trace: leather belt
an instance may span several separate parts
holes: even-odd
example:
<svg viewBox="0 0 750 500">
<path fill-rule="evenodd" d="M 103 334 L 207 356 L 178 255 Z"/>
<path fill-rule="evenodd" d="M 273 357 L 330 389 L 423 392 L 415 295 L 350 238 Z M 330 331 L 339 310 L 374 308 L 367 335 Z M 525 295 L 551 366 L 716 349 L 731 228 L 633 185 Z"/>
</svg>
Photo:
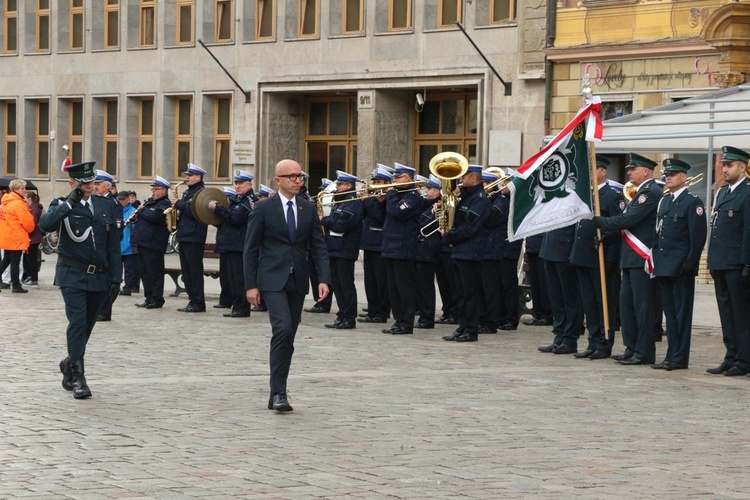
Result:
<svg viewBox="0 0 750 500">
<path fill-rule="evenodd" d="M 83 271 L 90 275 L 101 274 L 106 272 L 108 268 L 105 266 L 98 266 L 94 264 L 89 264 L 65 257 L 58 254 L 58 262 L 70 267 Z"/>
</svg>

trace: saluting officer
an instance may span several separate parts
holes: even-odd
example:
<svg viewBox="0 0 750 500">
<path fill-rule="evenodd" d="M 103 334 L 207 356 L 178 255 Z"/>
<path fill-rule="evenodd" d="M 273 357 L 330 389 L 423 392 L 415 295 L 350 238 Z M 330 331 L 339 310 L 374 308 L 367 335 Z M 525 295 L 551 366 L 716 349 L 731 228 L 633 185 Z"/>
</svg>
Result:
<svg viewBox="0 0 750 500">
<path fill-rule="evenodd" d="M 435 304 L 436 300 L 435 287 L 435 268 L 437 264 L 441 245 L 441 236 L 439 232 L 432 230 L 437 228 L 435 220 L 433 207 L 441 198 L 441 183 L 439 179 L 431 174 L 429 178 L 417 175 L 414 180 L 425 184 L 425 201 L 423 210 L 418 220 L 420 228 L 428 227 L 424 232 L 427 236 L 419 235 L 415 261 L 417 280 L 416 284 L 417 308 L 419 316 L 414 328 L 427 329 L 433 329 L 435 321 Z"/>
<path fill-rule="evenodd" d="M 708 252 L 708 267 L 714 280 L 715 290 L 726 351 L 724 359 L 718 367 L 706 370 L 710 373 L 737 376 L 744 375 L 750 372 L 750 322 L 747 315 L 750 310 L 750 183 L 747 176 L 748 162 L 750 158 L 750 153 L 731 146 L 723 146 L 722 173 L 726 184 L 718 191 L 711 218 L 711 235 Z"/>
<path fill-rule="evenodd" d="M 252 188 L 253 175 L 243 170 L 235 170 L 233 179 L 236 195 L 231 197 L 228 209 L 211 200 L 207 208 L 225 219 L 218 227 L 216 238 L 216 252 L 225 255 L 228 282 L 233 300 L 230 312 L 224 314 L 224 317 L 249 317 L 251 312 L 249 303 L 244 292 L 244 276 L 243 255 L 247 224 L 253 208 L 248 194 Z"/>
<path fill-rule="evenodd" d="M 171 203 L 168 197 L 169 181 L 157 175 L 151 185 L 152 196 L 138 207 L 136 223 L 132 226 L 131 235 L 131 242 L 136 245 L 139 270 L 143 286 L 145 301 L 135 306 L 150 309 L 161 308 L 165 302 L 164 295 L 164 274 L 165 263 L 164 256 L 168 246 L 169 232 L 164 211 L 171 207 Z"/>
<path fill-rule="evenodd" d="M 176 238 L 179 243 L 179 252 L 180 262 L 185 289 L 189 297 L 189 302 L 186 307 L 177 309 L 178 311 L 192 313 L 205 312 L 204 280 L 203 271 L 203 256 L 207 234 L 207 226 L 197 221 L 193 215 L 192 206 L 193 197 L 204 188 L 203 176 L 207 173 L 202 167 L 189 163 L 185 175 L 188 188 L 183 194 L 181 199 L 173 199 L 172 204 L 179 212 Z"/>
<path fill-rule="evenodd" d="M 653 364 L 655 360 L 655 345 L 653 333 L 654 318 L 653 285 L 650 274 L 652 270 L 651 250 L 655 238 L 654 227 L 657 207 L 664 191 L 655 183 L 653 172 L 657 162 L 632 152 L 626 170 L 629 180 L 637 189 L 631 201 L 621 215 L 606 217 L 593 217 L 594 224 L 605 231 L 622 230 L 623 240 L 621 247 L 620 266 L 622 270 L 622 279 L 620 299 L 620 313 L 623 342 L 626 348 L 624 354 L 611 357 L 623 365 Z"/>
<path fill-rule="evenodd" d="M 333 323 L 325 325 L 326 328 L 345 329 L 356 329 L 357 305 L 357 293 L 354 275 L 354 266 L 359 254 L 359 249 L 362 232 L 362 223 L 364 216 L 364 210 L 356 192 L 356 177 L 338 169 L 336 178 L 337 192 L 333 198 L 336 203 L 332 208 L 330 215 L 321 217 L 321 223 L 327 230 L 327 244 L 332 288 L 338 307 L 337 318 Z"/>
<path fill-rule="evenodd" d="M 84 357 L 87 343 L 95 325 L 104 298 L 109 290 L 117 288 L 122 280 L 122 267 L 120 251 L 120 241 L 114 209 L 111 201 L 93 195 L 94 161 L 67 166 L 72 190 L 67 198 L 59 198 L 52 201 L 48 210 L 39 220 L 39 227 L 46 232 L 59 231 L 58 258 L 54 284 L 60 287 L 69 324 L 66 331 L 68 356 L 59 363 L 63 376 L 62 386 L 67 390 L 72 390 L 76 399 L 88 398 L 92 396 L 84 375 Z"/>
<path fill-rule="evenodd" d="M 686 187 L 687 172 L 691 168 L 689 164 L 679 159 L 669 158 L 663 161 L 666 185 L 670 192 L 663 197 L 658 206 L 656 228 L 656 239 L 654 247 L 654 274 L 658 280 L 667 326 L 668 349 L 664 361 L 651 367 L 656 369 L 675 370 L 688 369 L 695 287 L 695 279 L 697 275 L 702 251 L 706 240 L 707 226 L 703 203 L 697 196 L 689 192 Z"/>
<path fill-rule="evenodd" d="M 484 226 L 491 209 L 490 202 L 485 192 L 482 180 L 482 165 L 470 165 L 466 173 L 461 177 L 460 200 L 456 208 L 453 228 L 442 234 L 443 241 L 452 245 L 452 257 L 458 277 L 461 301 L 458 310 L 458 327 L 454 333 L 443 337 L 444 341 L 473 342 L 478 340 L 478 327 L 483 297 L 482 292 L 482 263 L 487 242 L 487 231 Z"/>
</svg>

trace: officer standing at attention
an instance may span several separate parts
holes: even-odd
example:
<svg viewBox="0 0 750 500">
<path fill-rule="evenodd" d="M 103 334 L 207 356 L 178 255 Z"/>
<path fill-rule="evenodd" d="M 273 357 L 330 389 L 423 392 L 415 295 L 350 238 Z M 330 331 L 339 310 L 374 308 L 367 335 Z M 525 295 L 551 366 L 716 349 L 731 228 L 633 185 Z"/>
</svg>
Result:
<svg viewBox="0 0 750 500">
<path fill-rule="evenodd" d="M 593 217 L 594 224 L 605 231 L 623 230 L 623 242 L 621 249 L 620 266 L 622 270 L 622 281 L 620 299 L 620 312 L 623 342 L 626 348 L 622 355 L 612 356 L 614 360 L 625 365 L 655 364 L 655 345 L 653 333 L 654 318 L 653 283 L 650 273 L 652 269 L 651 250 L 654 244 L 655 234 L 654 228 L 658 203 L 663 195 L 662 188 L 655 183 L 653 172 L 657 162 L 632 152 L 629 164 L 625 167 L 629 180 L 638 189 L 622 215 L 606 217 Z"/>
<path fill-rule="evenodd" d="M 333 323 L 325 324 L 325 328 L 346 329 L 356 329 L 357 305 L 357 293 L 354 274 L 354 266 L 359 254 L 359 248 L 362 232 L 362 223 L 364 216 L 364 210 L 356 192 L 356 177 L 343 171 L 338 170 L 336 179 L 337 191 L 333 198 L 336 204 L 332 206 L 331 214 L 320 218 L 322 226 L 327 229 L 327 243 L 332 290 L 338 306 L 337 317 Z"/>
<path fill-rule="evenodd" d="M 207 226 L 197 221 L 193 215 L 192 206 L 192 198 L 204 187 L 203 176 L 207 173 L 204 169 L 190 162 L 185 173 L 188 188 L 183 194 L 182 199 L 173 199 L 172 204 L 179 212 L 176 238 L 179 243 L 179 252 L 180 262 L 185 289 L 189 297 L 189 302 L 186 307 L 177 309 L 178 311 L 192 313 L 205 312 L 204 280 L 203 271 L 203 256 L 207 234 Z"/>
<path fill-rule="evenodd" d="M 213 200 L 209 202 L 208 208 L 223 218 L 224 222 L 218 226 L 216 238 L 216 252 L 225 255 L 226 267 L 229 289 L 234 300 L 231 304 L 231 311 L 224 314 L 224 317 L 250 317 L 250 304 L 245 297 L 243 255 L 247 223 L 253 208 L 249 196 L 254 178 L 249 172 L 242 170 L 234 170 L 234 176 L 235 196 L 230 197 L 230 203 L 228 208 L 221 206 Z"/>
<path fill-rule="evenodd" d="M 63 375 L 62 387 L 73 392 L 76 399 L 88 398 L 92 395 L 85 378 L 84 357 L 87 343 L 98 317 L 102 302 L 110 289 L 118 289 L 122 278 L 122 269 L 119 234 L 113 203 L 101 197 L 93 196 L 95 174 L 93 169 L 94 161 L 70 165 L 67 169 L 72 190 L 67 198 L 59 198 L 51 202 L 48 211 L 40 217 L 39 228 L 46 232 L 59 231 L 58 256 L 54 284 L 60 287 L 69 324 L 66 331 L 68 356 L 60 362 L 60 369 Z"/>
<path fill-rule="evenodd" d="M 435 269 L 438 262 L 442 239 L 439 231 L 433 231 L 437 228 L 433 206 L 441 200 L 441 181 L 435 176 L 431 174 L 428 179 L 421 176 L 416 176 L 416 180 L 426 182 L 424 208 L 418 220 L 420 228 L 420 232 L 415 259 L 417 281 L 416 284 L 417 308 L 419 316 L 414 328 L 425 329 L 433 329 L 435 321 L 436 298 L 435 287 Z M 423 236 L 422 232 L 430 236 Z"/>
<path fill-rule="evenodd" d="M 678 159 L 669 158 L 662 161 L 666 178 L 666 187 L 671 192 L 663 197 L 658 206 L 656 228 L 656 239 L 654 247 L 654 274 L 658 280 L 667 326 L 668 349 L 664 361 L 651 367 L 670 371 L 688 368 L 695 287 L 695 282 L 707 233 L 707 226 L 703 203 L 697 196 L 689 192 L 685 185 L 690 164 Z"/>
<path fill-rule="evenodd" d="M 708 369 L 707 373 L 734 376 L 747 375 L 750 371 L 750 322 L 747 315 L 750 310 L 750 183 L 747 170 L 750 153 L 731 146 L 723 146 L 722 173 L 726 184 L 718 191 L 711 218 L 711 236 L 708 251 L 708 267 L 714 280 L 715 292 L 726 350 L 725 358 L 718 367 Z"/>
<path fill-rule="evenodd" d="M 122 239 L 124 228 L 123 207 L 117 200 L 115 195 L 112 193 L 114 184 L 114 177 L 105 171 L 101 170 L 95 170 L 94 190 L 96 195 L 106 199 L 110 200 L 114 207 L 117 226 L 120 235 L 120 239 Z M 106 295 L 97 321 L 111 321 L 112 307 L 119 294 L 119 289 L 112 288 L 109 294 Z"/>
</svg>

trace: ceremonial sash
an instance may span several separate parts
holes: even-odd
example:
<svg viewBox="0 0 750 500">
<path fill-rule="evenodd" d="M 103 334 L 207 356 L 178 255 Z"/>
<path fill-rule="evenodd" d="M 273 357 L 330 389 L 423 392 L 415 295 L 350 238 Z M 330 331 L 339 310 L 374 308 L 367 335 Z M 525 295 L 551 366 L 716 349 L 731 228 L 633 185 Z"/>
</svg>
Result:
<svg viewBox="0 0 750 500">
<path fill-rule="evenodd" d="M 621 231 L 624 239 L 632 250 L 637 254 L 644 259 L 644 270 L 653 278 L 654 263 L 652 255 L 652 250 L 636 237 L 633 233 L 626 229 Z"/>
</svg>

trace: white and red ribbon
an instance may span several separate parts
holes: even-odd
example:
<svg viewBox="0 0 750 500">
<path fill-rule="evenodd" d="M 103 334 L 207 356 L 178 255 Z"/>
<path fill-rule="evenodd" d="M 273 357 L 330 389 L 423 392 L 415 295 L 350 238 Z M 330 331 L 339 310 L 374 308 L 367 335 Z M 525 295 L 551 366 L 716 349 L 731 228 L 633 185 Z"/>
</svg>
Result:
<svg viewBox="0 0 750 500">
<path fill-rule="evenodd" d="M 637 254 L 644 259 L 644 270 L 653 278 L 654 262 L 651 248 L 649 248 L 631 232 L 626 229 L 621 231 L 624 239 L 630 248 Z"/>
</svg>

